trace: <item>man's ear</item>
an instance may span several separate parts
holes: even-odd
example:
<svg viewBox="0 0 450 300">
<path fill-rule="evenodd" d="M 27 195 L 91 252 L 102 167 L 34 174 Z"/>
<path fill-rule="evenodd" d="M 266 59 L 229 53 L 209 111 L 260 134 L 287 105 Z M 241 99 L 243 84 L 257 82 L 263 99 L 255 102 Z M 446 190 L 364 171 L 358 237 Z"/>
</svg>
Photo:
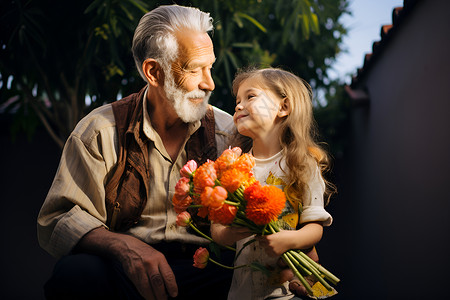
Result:
<svg viewBox="0 0 450 300">
<path fill-rule="evenodd" d="M 153 86 L 156 87 L 160 85 L 163 79 L 163 74 L 162 69 L 160 65 L 156 60 L 152 58 L 148 58 L 143 62 L 142 67 L 143 72 L 146 78 L 148 83 Z"/>
<path fill-rule="evenodd" d="M 289 115 L 290 111 L 290 102 L 288 98 L 286 97 L 284 98 L 283 98 L 280 104 L 279 110 L 277 116 L 280 117 L 284 117 L 288 115 Z"/>
</svg>

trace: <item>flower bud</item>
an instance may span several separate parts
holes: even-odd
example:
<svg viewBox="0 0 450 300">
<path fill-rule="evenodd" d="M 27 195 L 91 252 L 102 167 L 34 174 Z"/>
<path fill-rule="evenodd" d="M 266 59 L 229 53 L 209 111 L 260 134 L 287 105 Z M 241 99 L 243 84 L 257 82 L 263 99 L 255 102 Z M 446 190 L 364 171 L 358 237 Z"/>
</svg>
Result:
<svg viewBox="0 0 450 300">
<path fill-rule="evenodd" d="M 242 152 L 242 149 L 239 147 L 234 147 L 230 150 L 233 151 L 236 155 L 237 157 L 241 156 Z"/>
<path fill-rule="evenodd" d="M 191 215 L 186 211 L 184 211 L 179 214 L 178 215 L 176 219 L 176 223 L 178 226 L 185 227 L 189 226 L 189 224 L 191 221 Z"/>
<path fill-rule="evenodd" d="M 189 178 L 192 174 L 197 168 L 197 163 L 193 160 L 189 160 L 183 167 L 180 171 L 180 174 L 182 177 Z"/>
<path fill-rule="evenodd" d="M 196 251 L 193 258 L 194 258 L 194 262 L 193 266 L 198 268 L 202 269 L 206 267 L 209 259 L 209 253 L 207 249 L 202 247 L 201 247 L 196 250 Z"/>
<path fill-rule="evenodd" d="M 188 195 L 190 187 L 189 182 L 190 181 L 189 178 L 183 177 L 182 176 L 175 186 L 175 194 L 176 194 L 178 199 L 182 199 Z"/>
</svg>

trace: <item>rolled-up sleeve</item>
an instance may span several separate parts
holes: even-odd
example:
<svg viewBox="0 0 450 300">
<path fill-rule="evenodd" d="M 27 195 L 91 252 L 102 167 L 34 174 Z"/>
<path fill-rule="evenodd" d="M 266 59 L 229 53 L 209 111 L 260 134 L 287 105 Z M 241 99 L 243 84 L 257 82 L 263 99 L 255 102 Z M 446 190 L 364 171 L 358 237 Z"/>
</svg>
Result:
<svg viewBox="0 0 450 300">
<path fill-rule="evenodd" d="M 117 151 L 114 121 L 110 107 L 102 107 L 89 115 L 79 123 L 66 142 L 55 178 L 38 216 L 37 228 L 39 244 L 53 256 L 58 257 L 68 254 L 83 236 L 90 231 L 101 226 L 105 226 L 106 216 L 104 184 L 108 173 L 117 160 L 116 150 Z"/>
<path fill-rule="evenodd" d="M 324 198 L 325 184 L 323 179 L 318 168 L 317 167 L 312 176 L 308 185 L 309 187 L 309 196 L 304 200 L 303 205 L 303 210 L 300 216 L 300 224 L 311 222 L 321 222 L 323 226 L 330 226 L 333 220 L 332 216 L 325 210 L 324 205 Z"/>
</svg>

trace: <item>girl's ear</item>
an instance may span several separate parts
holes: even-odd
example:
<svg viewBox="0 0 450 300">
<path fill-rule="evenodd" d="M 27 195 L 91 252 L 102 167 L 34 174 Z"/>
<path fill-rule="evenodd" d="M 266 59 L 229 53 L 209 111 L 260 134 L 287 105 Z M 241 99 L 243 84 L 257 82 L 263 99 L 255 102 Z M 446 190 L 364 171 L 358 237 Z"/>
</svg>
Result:
<svg viewBox="0 0 450 300">
<path fill-rule="evenodd" d="M 288 115 L 289 115 L 290 111 L 290 102 L 288 98 L 286 97 L 284 98 L 283 98 L 280 104 L 280 107 L 277 116 L 280 117 L 284 117 Z"/>
<path fill-rule="evenodd" d="M 155 59 L 149 58 L 143 62 L 142 66 L 143 72 L 149 84 L 155 87 L 159 86 L 162 82 L 163 78 L 163 73 L 160 65 Z"/>
</svg>

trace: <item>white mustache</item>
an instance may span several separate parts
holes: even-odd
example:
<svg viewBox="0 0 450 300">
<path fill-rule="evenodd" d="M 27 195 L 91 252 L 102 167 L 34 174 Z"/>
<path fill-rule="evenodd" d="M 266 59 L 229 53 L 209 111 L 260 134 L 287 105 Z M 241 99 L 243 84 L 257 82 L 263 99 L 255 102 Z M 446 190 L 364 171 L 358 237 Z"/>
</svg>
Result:
<svg viewBox="0 0 450 300">
<path fill-rule="evenodd" d="M 199 90 L 196 90 L 189 92 L 184 95 L 188 98 L 204 98 L 210 95 L 211 93 L 210 91 L 204 92 L 206 91 Z"/>
</svg>

